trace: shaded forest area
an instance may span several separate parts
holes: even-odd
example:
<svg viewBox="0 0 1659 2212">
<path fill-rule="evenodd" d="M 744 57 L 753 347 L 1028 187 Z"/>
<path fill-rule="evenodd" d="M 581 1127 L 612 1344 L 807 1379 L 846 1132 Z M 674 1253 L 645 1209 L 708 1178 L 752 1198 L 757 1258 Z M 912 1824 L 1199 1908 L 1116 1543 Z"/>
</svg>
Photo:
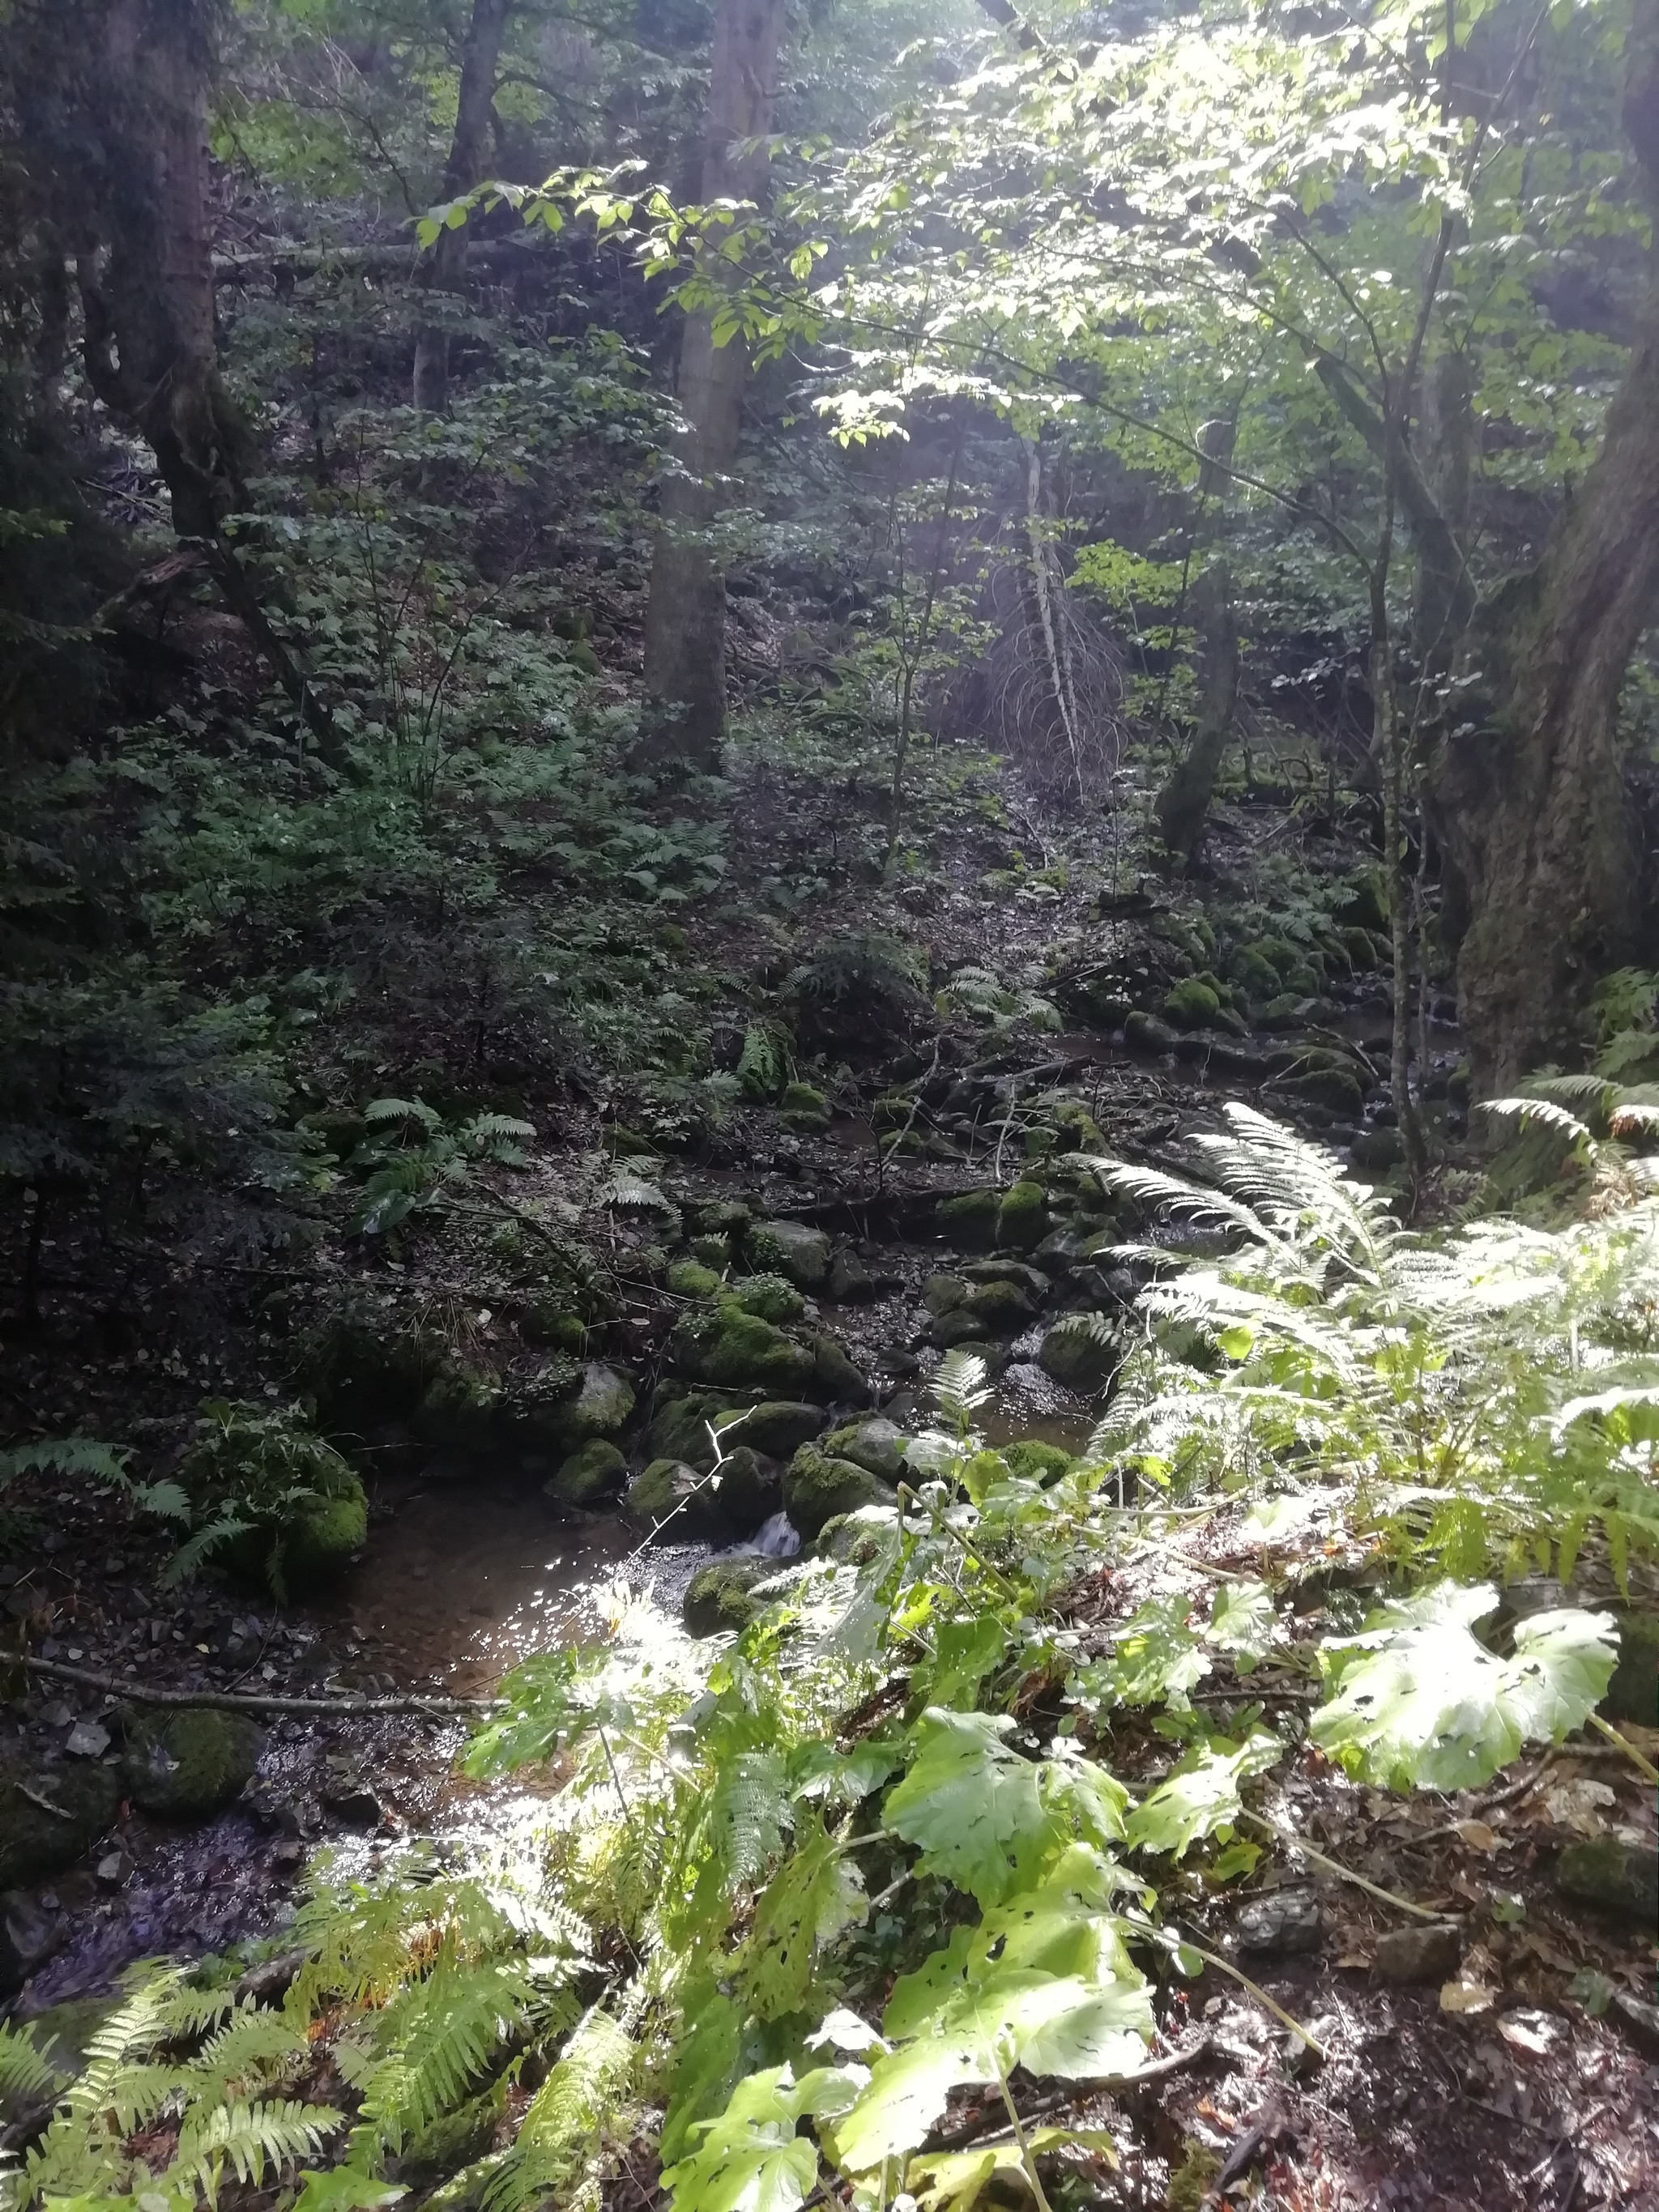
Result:
<svg viewBox="0 0 1659 2212">
<path fill-rule="evenodd" d="M 1138 0 L 0 0 L 0 2209 L 524 2212 L 1104 2212 L 1120 2207 L 1632 2207 L 1659 2202 L 1659 0 L 1400 0 L 1182 12 Z"/>
</svg>

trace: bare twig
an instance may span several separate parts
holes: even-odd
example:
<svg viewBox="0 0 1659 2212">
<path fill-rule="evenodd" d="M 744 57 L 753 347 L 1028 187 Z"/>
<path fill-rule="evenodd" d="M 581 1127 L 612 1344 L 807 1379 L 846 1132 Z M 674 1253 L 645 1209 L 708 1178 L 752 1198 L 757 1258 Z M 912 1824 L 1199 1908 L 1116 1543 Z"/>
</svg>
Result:
<svg viewBox="0 0 1659 2212">
<path fill-rule="evenodd" d="M 152 1689 L 94 1670 L 26 1656 L 21 1664 L 31 1674 L 98 1691 L 134 1704 L 164 1708 L 188 1708 L 326 1717 L 349 1717 L 415 1712 L 444 1717 L 474 1717 L 501 1710 L 504 1700 L 456 1698 L 419 1695 L 305 1697 L 191 1690 Z"/>
</svg>

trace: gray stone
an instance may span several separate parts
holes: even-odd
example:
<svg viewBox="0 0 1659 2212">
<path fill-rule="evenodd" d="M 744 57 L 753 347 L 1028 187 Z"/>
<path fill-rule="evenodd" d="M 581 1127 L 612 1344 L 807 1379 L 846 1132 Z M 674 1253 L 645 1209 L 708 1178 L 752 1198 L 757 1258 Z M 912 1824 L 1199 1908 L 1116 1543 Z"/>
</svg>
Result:
<svg viewBox="0 0 1659 2212">
<path fill-rule="evenodd" d="M 823 1408 L 802 1401 L 764 1401 L 750 1411 L 734 1433 L 737 1439 L 761 1454 L 780 1461 L 787 1460 L 801 1444 L 811 1442 L 823 1432 L 827 1419 Z"/>
<path fill-rule="evenodd" d="M 845 1304 L 867 1302 L 876 1295 L 876 1285 L 858 1254 L 843 1247 L 834 1254 L 824 1288 L 824 1296 L 833 1303 Z"/>
<path fill-rule="evenodd" d="M 799 1449 L 783 1474 L 782 1488 L 783 1508 L 805 1541 L 816 1539 L 827 1521 L 867 1505 L 896 1504 L 894 1492 L 866 1468 L 852 1461 L 829 1455 L 810 1444 Z"/>
<path fill-rule="evenodd" d="M 753 1224 L 745 1238 L 745 1254 L 750 1264 L 757 1272 L 777 1273 L 802 1291 L 815 1291 L 826 1283 L 831 1263 L 831 1241 L 827 1232 L 805 1224 L 785 1219 L 771 1219 Z"/>
<path fill-rule="evenodd" d="M 568 1413 L 574 1440 L 612 1434 L 623 1428 L 633 1411 L 635 1401 L 635 1389 L 627 1376 L 617 1370 L 594 1361 L 585 1367 L 580 1388 Z"/>
<path fill-rule="evenodd" d="M 822 1332 L 811 1339 L 817 1390 L 830 1401 L 857 1405 L 869 1402 L 870 1387 L 837 1338 Z"/>
<path fill-rule="evenodd" d="M 1459 1923 L 1413 1923 L 1413 1925 L 1388 1931 L 1378 1938 L 1376 1947 L 1376 1971 L 1383 1979 L 1397 1984 L 1443 1983 L 1454 1977 L 1462 1954 L 1463 1933 Z"/>
<path fill-rule="evenodd" d="M 1659 1914 L 1659 1856 L 1650 1848 L 1610 1836 L 1572 1843 L 1561 1851 L 1555 1874 L 1556 1887 L 1563 1894 L 1644 1926 L 1651 1933 Z"/>
<path fill-rule="evenodd" d="M 97 1720 L 84 1719 L 76 1723 L 69 1733 L 64 1747 L 66 1753 L 77 1758 L 94 1759 L 100 1757 L 109 1747 L 111 1740 L 109 1730 Z"/>
<path fill-rule="evenodd" d="M 1301 1954 L 1318 1949 L 1322 1926 L 1316 1896 L 1309 1889 L 1282 1889 L 1250 1899 L 1243 1905 L 1235 1921 L 1237 1941 L 1243 1949 L 1264 1953 Z"/>
<path fill-rule="evenodd" d="M 34 1970 L 58 1948 L 64 1936 L 62 1917 L 47 1911 L 33 1898 L 20 1890 L 0 1893 L 0 1996 L 11 1996 L 20 1990 Z"/>
</svg>

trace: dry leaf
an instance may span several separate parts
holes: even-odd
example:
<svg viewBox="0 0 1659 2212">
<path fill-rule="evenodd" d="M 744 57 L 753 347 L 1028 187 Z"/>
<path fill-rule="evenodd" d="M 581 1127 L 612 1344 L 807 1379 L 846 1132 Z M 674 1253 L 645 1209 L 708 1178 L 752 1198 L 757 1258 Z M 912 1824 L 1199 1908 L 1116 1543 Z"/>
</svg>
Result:
<svg viewBox="0 0 1659 2212">
<path fill-rule="evenodd" d="M 1494 1829 L 1484 1821 L 1471 1818 L 1456 1822 L 1457 1832 L 1463 1841 L 1472 1848 L 1483 1852 L 1490 1852 L 1497 1848 L 1499 1839 Z"/>
<path fill-rule="evenodd" d="M 1533 2055 L 1544 2055 L 1559 2038 L 1562 2025 L 1553 2015 L 1540 2010 L 1521 2010 L 1504 2014 L 1497 2023 L 1499 2034 L 1510 2044 Z"/>
<path fill-rule="evenodd" d="M 1496 1991 L 1488 1986 L 1461 1978 L 1443 1984 L 1439 1996 L 1439 2008 L 1449 2014 L 1478 2014 L 1490 2009 L 1495 2002 Z"/>
<path fill-rule="evenodd" d="M 1604 1810 L 1617 1805 L 1616 1792 L 1606 1784 L 1585 1778 L 1554 1785 L 1544 1793 L 1544 1809 L 1551 1822 L 1590 1837 L 1602 1833 L 1606 1824 L 1601 1816 Z"/>
</svg>

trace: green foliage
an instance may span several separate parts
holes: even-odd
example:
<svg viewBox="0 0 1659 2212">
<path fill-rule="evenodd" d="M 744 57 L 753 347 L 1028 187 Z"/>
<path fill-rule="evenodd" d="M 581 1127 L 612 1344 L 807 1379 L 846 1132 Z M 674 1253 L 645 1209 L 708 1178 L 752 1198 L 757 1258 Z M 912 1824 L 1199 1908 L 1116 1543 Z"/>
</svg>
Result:
<svg viewBox="0 0 1659 2212">
<path fill-rule="evenodd" d="M 382 1097 L 363 1109 L 370 1133 L 347 1161 L 348 1170 L 362 1179 L 362 1194 L 350 1226 L 368 1237 L 392 1231 L 418 1211 L 439 1211 L 458 1189 L 465 1189 L 478 1168 L 494 1165 L 521 1168 L 527 1164 L 522 1144 L 536 1135 L 532 1123 L 495 1113 L 477 1114 L 453 1124 L 417 1097 L 409 1100 Z"/>
<path fill-rule="evenodd" d="M 210 1560 L 238 1562 L 262 1575 L 276 1596 L 285 1598 L 290 1582 L 334 1572 L 365 1540 L 367 1524 L 363 1486 L 343 1457 L 312 1429 L 303 1410 L 211 1400 L 204 1406 L 194 1440 L 179 1467 L 179 1483 L 190 1501 L 194 1525 L 169 1564 L 167 1578 L 177 1582 Z"/>
</svg>

